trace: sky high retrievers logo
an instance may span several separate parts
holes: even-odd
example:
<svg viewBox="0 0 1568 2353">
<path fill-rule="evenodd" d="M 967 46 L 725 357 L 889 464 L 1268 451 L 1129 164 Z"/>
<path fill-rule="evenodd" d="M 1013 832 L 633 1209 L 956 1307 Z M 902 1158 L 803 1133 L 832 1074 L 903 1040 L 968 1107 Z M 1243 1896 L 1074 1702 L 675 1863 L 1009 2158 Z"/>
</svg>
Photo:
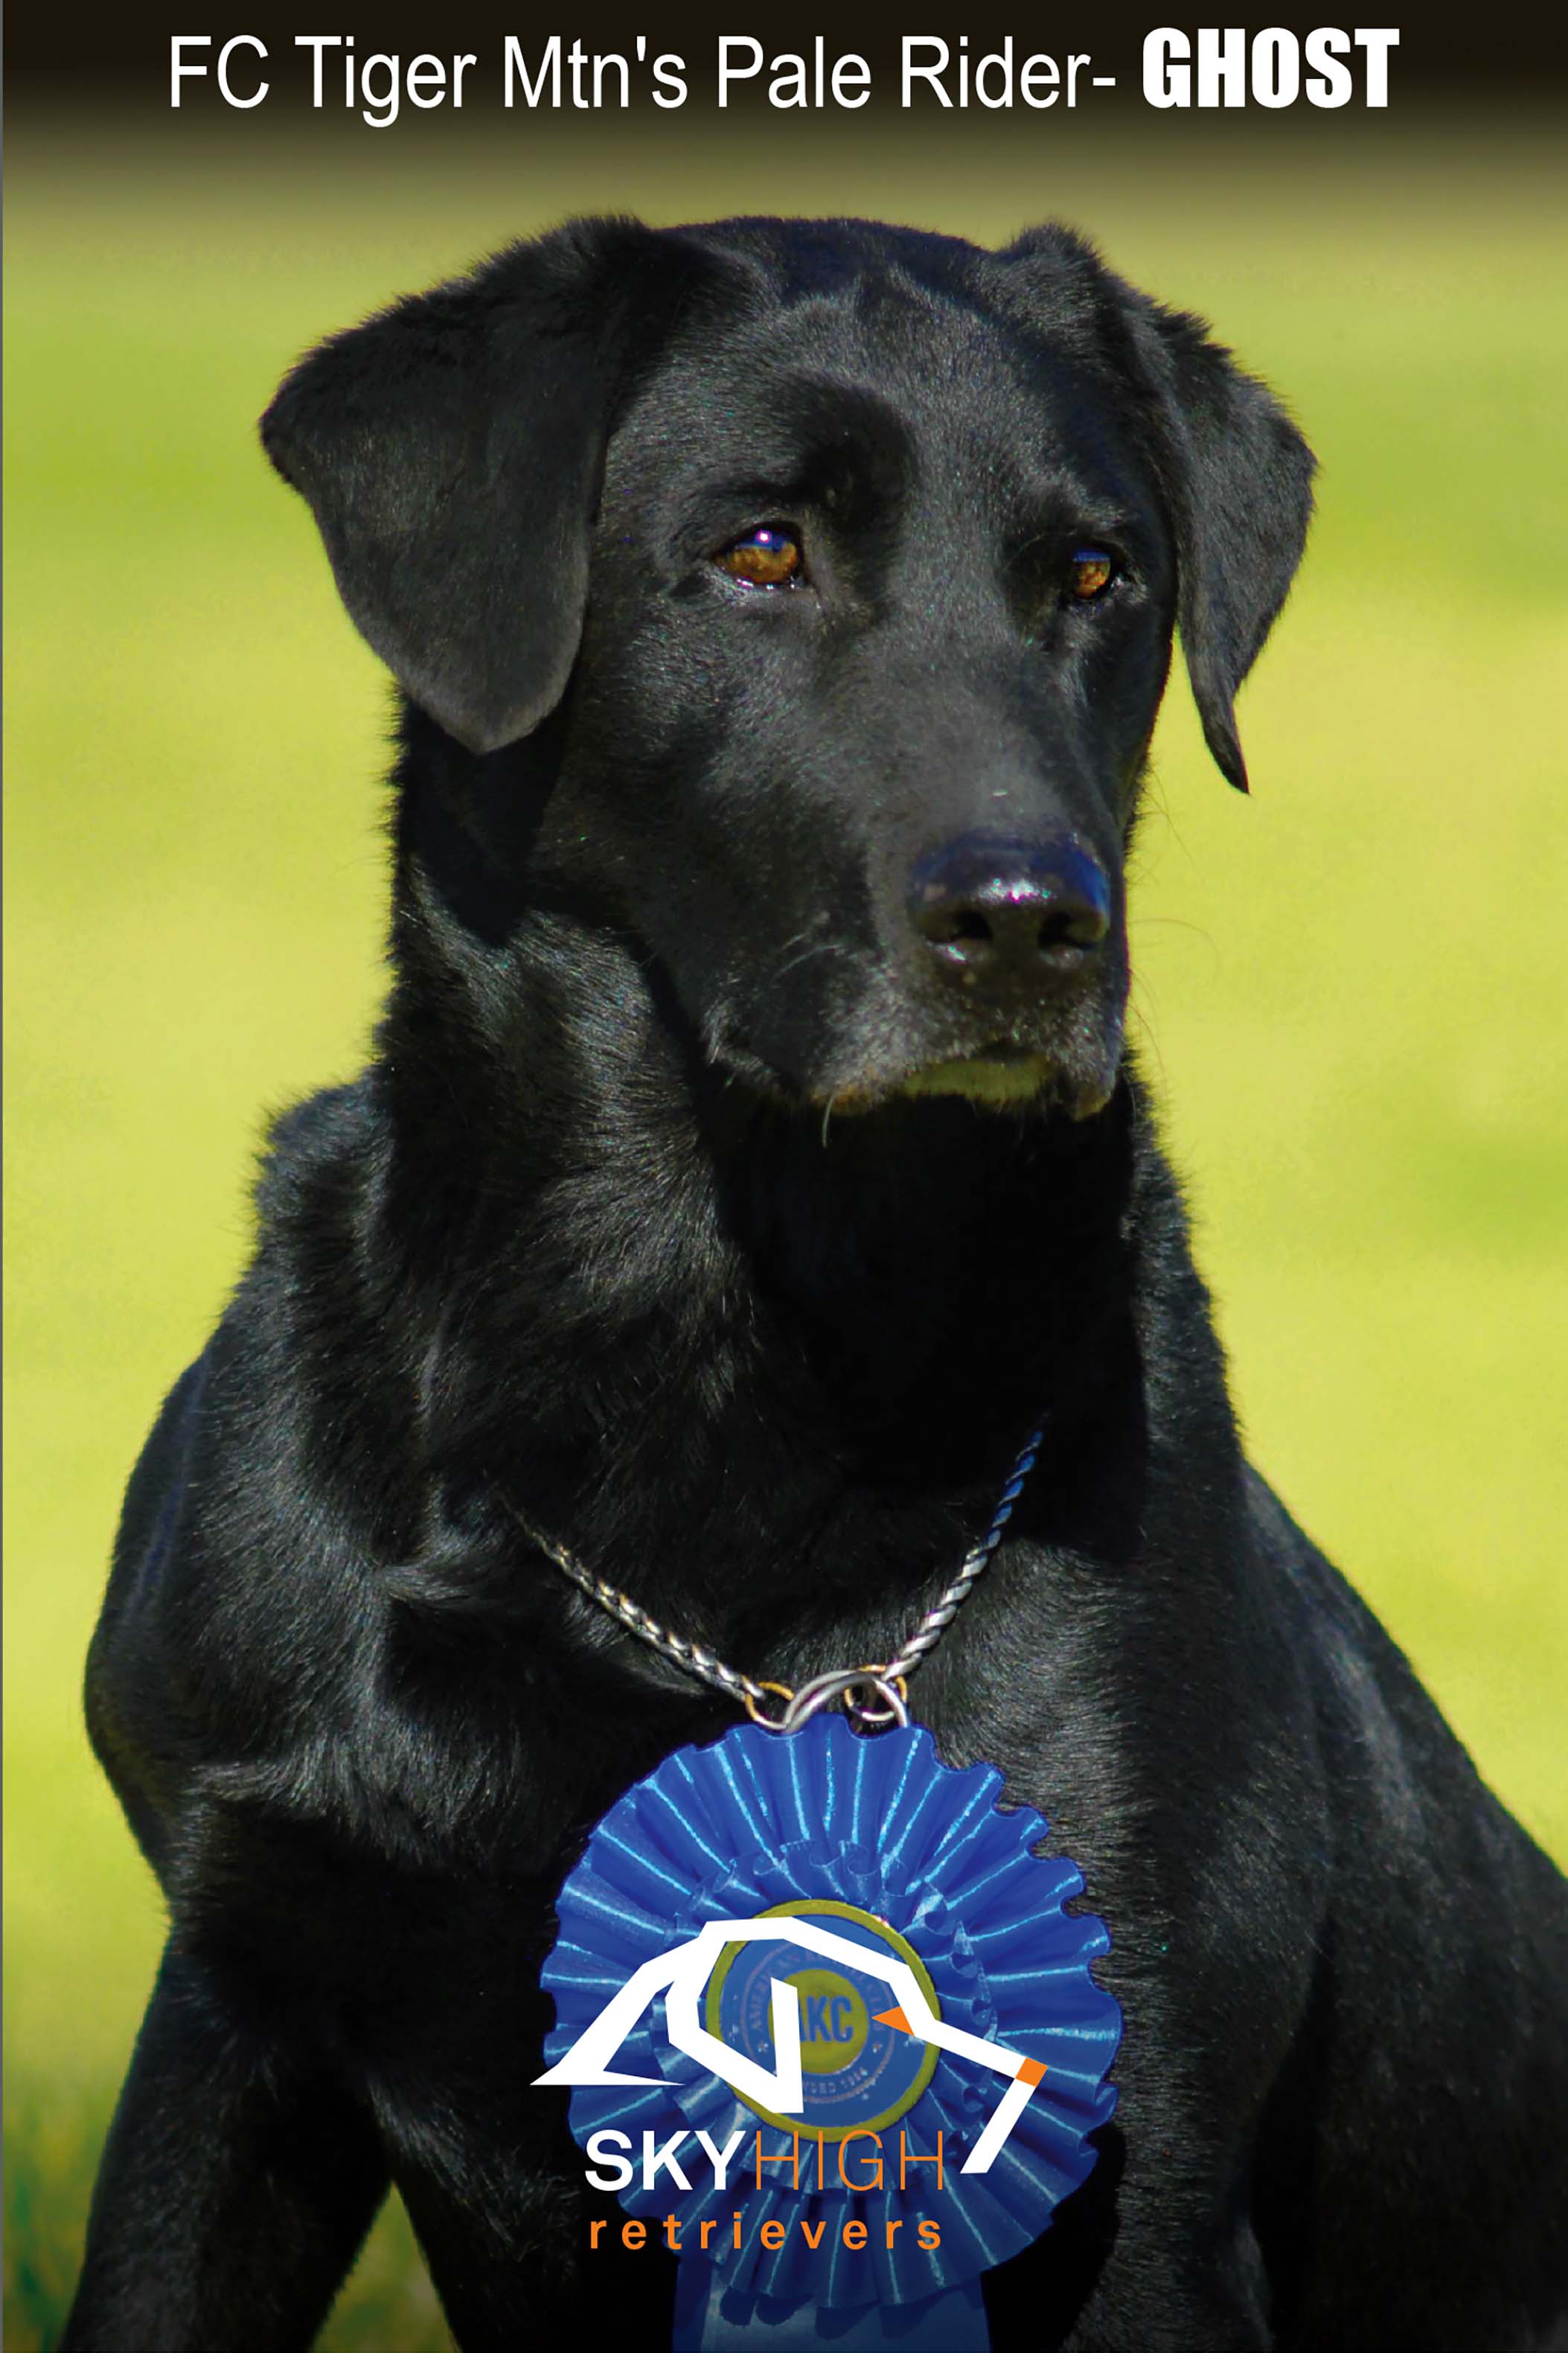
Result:
<svg viewBox="0 0 1568 2353">
<path fill-rule="evenodd" d="M 788 2130 L 830 2138 L 881 2130 L 909 2112 L 930 2083 L 940 2051 L 1007 2079 L 1006 2086 L 962 2166 L 965 2175 L 988 2172 L 1047 2070 L 1043 2063 L 943 2021 L 931 1978 L 907 1938 L 869 1912 L 820 1897 L 783 1905 L 754 1916 L 709 1921 L 696 1935 L 642 1964 L 537 2084 L 579 2086 L 638 2085 L 663 2080 L 614 2068 L 621 2046 L 661 1995 L 668 2044 L 723 2082 L 762 2117 Z"/>
<path fill-rule="evenodd" d="M 824 1710 L 785 1738 L 750 1723 L 671 1756 L 615 1802 L 561 1889 L 557 1939 L 542 1976 L 557 2010 L 541 2084 L 570 2089 L 570 2131 L 588 2160 L 587 2184 L 619 2200 L 621 2243 L 635 2249 L 660 2235 L 705 2313 L 812 2311 L 837 2318 L 896 2306 L 944 2346 L 970 2343 L 980 2274 L 1030 2245 L 1095 2165 L 1094 2132 L 1112 2115 L 1121 2010 L 1089 1969 L 1110 1942 L 1099 1915 L 1068 1909 L 1085 1892 L 1072 1859 L 1041 1853 L 1049 1826 L 1031 1807 L 1005 1802 L 1002 1773 L 990 1765 L 947 1767 L 924 1726 L 894 1726 L 868 1738 Z M 616 2225 L 584 2207 L 590 2250 Z"/>
</svg>

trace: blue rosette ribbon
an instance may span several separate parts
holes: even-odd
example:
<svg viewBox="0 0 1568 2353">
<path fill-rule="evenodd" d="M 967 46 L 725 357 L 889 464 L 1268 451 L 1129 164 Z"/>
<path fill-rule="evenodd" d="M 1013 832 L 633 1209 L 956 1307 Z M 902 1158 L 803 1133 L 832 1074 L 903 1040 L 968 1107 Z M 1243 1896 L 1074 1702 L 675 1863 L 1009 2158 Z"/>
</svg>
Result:
<svg viewBox="0 0 1568 2353">
<path fill-rule="evenodd" d="M 1089 2137 L 1111 2116 L 1121 2011 L 1089 1969 L 1110 1944 L 1102 1920 L 1065 1907 L 1085 1884 L 1076 1863 L 1035 1855 L 1047 1825 L 1030 1807 L 997 1808 L 1004 1779 L 994 1767 L 946 1767 L 923 1726 L 858 1736 L 842 1716 L 820 1714 L 784 1737 L 750 1725 L 670 1757 L 605 1814 L 560 1894 L 558 1938 L 542 1974 L 557 2011 L 545 2055 L 562 2081 L 574 2047 L 635 1976 L 713 1925 L 777 1918 L 779 1930 L 748 1928 L 749 1943 L 714 1942 L 696 2016 L 718 2042 L 773 2070 L 777 2000 L 797 2003 L 802 2104 L 786 2114 L 740 2094 L 710 2065 L 671 2042 L 664 1992 L 646 2001 L 596 2082 L 574 2081 L 569 2116 L 578 2144 L 625 2154 L 620 2203 L 658 2234 L 673 2215 L 683 2264 L 679 2309 L 708 2308 L 689 2324 L 691 2344 L 882 2341 L 875 2315 L 900 2306 L 980 2313 L 978 2277 L 1034 2242 L 1096 2162 Z M 930 2004 L 911 2028 L 889 1984 L 901 1964 Z M 991 2048 L 979 2055 L 922 2039 L 921 2015 Z M 912 2308 L 889 2331 L 912 2345 L 927 2341 Z M 990 2126 L 988 2169 L 964 2171 Z M 824 1932 L 827 1956 L 799 1942 L 801 1926 Z"/>
</svg>

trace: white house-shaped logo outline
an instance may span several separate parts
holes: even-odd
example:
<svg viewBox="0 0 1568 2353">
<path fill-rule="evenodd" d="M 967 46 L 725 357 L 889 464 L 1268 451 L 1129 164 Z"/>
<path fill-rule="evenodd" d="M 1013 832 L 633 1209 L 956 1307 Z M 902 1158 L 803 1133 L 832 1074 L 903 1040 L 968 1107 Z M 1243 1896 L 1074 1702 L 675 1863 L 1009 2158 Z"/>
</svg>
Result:
<svg viewBox="0 0 1568 2353">
<path fill-rule="evenodd" d="M 776 1915 L 709 1921 L 694 1936 L 642 1964 L 558 2062 L 534 2081 L 537 2085 L 629 2085 L 658 2083 L 664 2079 L 616 2071 L 609 2063 L 658 1994 L 663 1993 L 670 2044 L 755 2105 L 785 2116 L 801 2116 L 804 2105 L 798 1990 L 777 1978 L 771 1978 L 771 2023 L 777 2064 L 772 2070 L 722 2042 L 701 2025 L 698 2010 L 709 1978 L 726 1946 L 758 1941 L 786 1943 L 889 1985 L 894 2007 L 877 2015 L 879 2021 L 1011 2080 L 961 2171 L 978 2175 L 988 2171 L 1046 2071 L 1044 2063 L 939 2020 L 909 1964 L 800 1917 Z"/>
</svg>

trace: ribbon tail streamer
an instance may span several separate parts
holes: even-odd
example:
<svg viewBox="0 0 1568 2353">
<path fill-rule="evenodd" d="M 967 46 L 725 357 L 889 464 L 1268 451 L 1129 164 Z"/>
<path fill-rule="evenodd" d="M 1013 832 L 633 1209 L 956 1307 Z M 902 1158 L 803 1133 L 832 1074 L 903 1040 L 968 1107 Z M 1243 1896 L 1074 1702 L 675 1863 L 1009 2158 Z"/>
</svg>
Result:
<svg viewBox="0 0 1568 2353">
<path fill-rule="evenodd" d="M 989 2353 L 990 2338 L 979 2279 L 975 2278 L 916 2304 L 862 2306 L 849 2313 L 827 2310 L 810 2301 L 785 2307 L 772 2299 L 726 2290 L 723 2274 L 700 2256 L 683 2254 L 679 2260 L 671 2353 L 796 2353 L 796 2348 L 843 2348 L 843 2353 L 869 2353 L 869 2348 L 898 2348 L 898 2353 Z"/>
</svg>

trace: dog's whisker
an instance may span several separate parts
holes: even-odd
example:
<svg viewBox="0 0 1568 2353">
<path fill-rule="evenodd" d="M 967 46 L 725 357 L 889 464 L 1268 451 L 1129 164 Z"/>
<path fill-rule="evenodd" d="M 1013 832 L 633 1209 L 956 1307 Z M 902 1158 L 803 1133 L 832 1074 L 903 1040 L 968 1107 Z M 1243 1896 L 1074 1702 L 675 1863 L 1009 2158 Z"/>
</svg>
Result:
<svg viewBox="0 0 1568 2353">
<path fill-rule="evenodd" d="M 815 956 L 835 957 L 844 960 L 864 959 L 864 952 L 852 944 L 833 940 L 810 941 L 777 967 L 774 976 L 775 980 L 780 980 L 810 961 Z"/>
</svg>

